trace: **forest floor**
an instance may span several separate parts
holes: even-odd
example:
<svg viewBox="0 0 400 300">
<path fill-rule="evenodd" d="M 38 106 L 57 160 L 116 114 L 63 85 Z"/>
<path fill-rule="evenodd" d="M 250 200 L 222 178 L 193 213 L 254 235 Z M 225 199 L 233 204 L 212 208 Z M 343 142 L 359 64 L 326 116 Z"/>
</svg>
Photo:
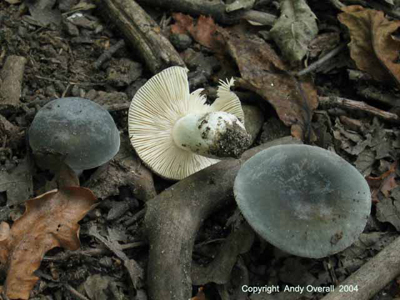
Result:
<svg viewBox="0 0 400 300">
<path fill-rule="evenodd" d="M 143 0 L 136 2 L 129 0 L 6 0 L 0 2 L 0 267 L 1 299 L 90 299 L 213 300 L 373 299 L 378 300 L 400 299 L 400 255 L 389 248 L 397 241 L 400 229 L 400 195 L 398 162 L 400 149 L 400 1 L 238 0 L 234 1 L 204 0 Z M 166 68 L 175 65 L 187 67 L 190 91 L 202 88 L 210 104 L 216 99 L 219 80 L 236 79 L 233 90 L 242 102 L 247 129 L 252 139 L 251 149 L 275 143 L 302 143 L 317 146 L 336 153 L 354 166 L 366 179 L 371 189 L 372 208 L 365 230 L 352 245 L 339 253 L 318 259 L 299 257 L 285 253 L 262 239 L 244 221 L 233 197 L 233 182 L 242 159 L 223 162 L 179 182 L 164 179 L 145 167 L 130 144 L 128 133 L 128 109 L 135 94 L 151 77 Z M 55 175 L 37 166 L 29 146 L 28 130 L 38 111 L 52 100 L 65 97 L 79 97 L 92 100 L 110 112 L 121 134 L 121 151 L 108 163 L 98 168 L 84 171 L 79 177 L 80 187 L 68 188 L 70 181 L 79 184 L 72 173 Z M 353 273 L 362 269 L 379 254 L 383 253 L 370 273 L 360 281 Z M 331 286 L 339 287 L 343 281 L 349 282 L 345 292 L 327 296 Z M 265 287 L 261 293 L 250 293 L 249 288 Z M 290 286 L 293 292 L 283 291 Z"/>
</svg>

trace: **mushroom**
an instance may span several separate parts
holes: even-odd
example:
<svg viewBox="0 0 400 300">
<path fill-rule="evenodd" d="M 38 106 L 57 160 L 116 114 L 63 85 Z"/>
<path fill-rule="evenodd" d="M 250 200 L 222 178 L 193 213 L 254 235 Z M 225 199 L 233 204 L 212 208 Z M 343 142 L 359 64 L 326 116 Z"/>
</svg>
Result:
<svg viewBox="0 0 400 300">
<path fill-rule="evenodd" d="M 37 164 L 44 169 L 56 170 L 62 161 L 78 173 L 80 171 L 97 167 L 112 159 L 119 149 L 120 143 L 120 139 L 119 132 L 109 112 L 96 103 L 86 99 L 75 97 L 69 98 L 62 98 L 54 100 L 42 107 L 36 115 L 29 130 L 29 143 Z"/>
<path fill-rule="evenodd" d="M 219 161 L 219 158 L 228 157 L 237 157 L 250 145 L 250 137 L 247 133 L 244 126 L 244 116 L 240 101 L 230 89 L 235 80 L 221 81 L 217 93 L 218 97 L 212 105 L 207 105 L 205 96 L 201 95 L 202 89 L 189 93 L 189 85 L 187 75 L 187 69 L 180 67 L 170 67 L 152 77 L 145 85 L 140 88 L 133 98 L 129 111 L 129 134 L 132 144 L 141 160 L 156 173 L 164 178 L 178 180 L 182 179 Z"/>
<path fill-rule="evenodd" d="M 369 186 L 361 174 L 354 167 L 339 156 L 331 152 L 318 147 L 305 145 L 282 145 L 272 147 L 257 154 L 243 164 L 235 180 L 234 187 L 234 195 L 239 208 L 248 222 L 259 235 L 273 245 L 288 253 L 303 257 L 318 258 L 325 257 L 341 251 L 351 245 L 363 231 L 371 210 L 371 198 Z"/>
</svg>

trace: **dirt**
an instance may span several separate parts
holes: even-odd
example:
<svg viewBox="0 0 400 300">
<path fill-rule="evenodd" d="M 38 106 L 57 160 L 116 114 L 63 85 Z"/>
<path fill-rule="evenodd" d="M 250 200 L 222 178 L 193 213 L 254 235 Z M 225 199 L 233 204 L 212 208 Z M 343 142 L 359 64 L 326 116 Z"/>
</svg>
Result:
<svg viewBox="0 0 400 300">
<path fill-rule="evenodd" d="M 100 1 L 81 2 L 84 8 L 76 9 L 79 0 L 51 1 L 27 1 L 23 3 L 10 4 L 6 1 L 0 1 L 0 69 L 3 68 L 8 57 L 14 55 L 26 58 L 18 105 L 0 105 L 0 220 L 11 224 L 24 212 L 24 201 L 56 187 L 53 174 L 36 167 L 30 153 L 27 132 L 38 110 L 50 101 L 61 97 L 81 97 L 89 99 L 108 109 L 117 125 L 124 143 L 121 151 L 111 163 L 98 169 L 85 171 L 80 176 L 81 185 L 91 188 L 99 199 L 99 203 L 80 223 L 81 249 L 74 253 L 59 249 L 49 250 L 36 274 L 40 279 L 32 291 L 30 299 L 147 299 L 146 268 L 149 262 L 149 247 L 143 222 L 147 201 L 174 184 L 150 173 L 136 157 L 128 142 L 127 114 L 130 101 L 138 89 L 153 75 L 137 52 L 126 43 L 124 35 L 107 16 L 107 12 Z M 345 279 L 398 236 L 400 197 L 397 186 L 399 171 L 397 167 L 391 168 L 398 159 L 400 150 L 398 122 L 385 121 L 362 111 L 349 112 L 337 107 L 317 110 L 312 119 L 313 135 L 311 139 L 314 144 L 334 151 L 353 164 L 369 181 L 376 204 L 360 242 L 341 253 L 319 260 L 295 257 L 284 253 L 256 236 L 250 248 L 242 251 L 228 251 L 231 268 L 221 268 L 222 275 L 202 274 L 202 278 L 213 278 L 213 282 L 200 283 L 207 300 L 246 299 L 283 299 L 269 295 L 244 295 L 239 287 L 244 285 L 281 287 L 310 284 L 317 287 L 328 287 Z M 239 75 L 238 67 L 197 43 L 187 34 L 169 36 L 171 13 L 162 9 L 146 8 L 181 55 L 190 70 L 189 79 L 191 89 L 203 87 L 211 100 L 216 98 L 217 79 Z M 193 255 L 194 264 L 204 268 L 217 256 L 220 260 L 214 264 L 227 262 L 218 255 L 219 250 L 229 248 L 225 242 L 244 221 L 233 203 L 207 218 L 196 234 Z M 347 81 L 347 71 L 355 68 L 346 50 L 331 60 L 329 67 L 320 69 L 314 80 L 318 93 L 327 96 L 342 96 L 365 101 L 379 109 L 396 113 L 396 108 L 370 98 L 362 98 L 360 91 L 368 84 L 361 80 L 356 83 Z M 258 145 L 290 134 L 290 130 L 279 118 L 273 107 L 253 92 L 241 88 L 239 92 L 246 103 L 255 106 L 264 116 L 264 126 L 258 133 L 253 145 Z M 326 32 L 313 45 L 310 59 L 318 59 L 318 53 L 327 50 L 320 43 L 339 43 L 339 30 L 336 26 L 332 32 Z M 329 28 L 335 10 L 326 8 L 328 4 L 310 0 L 322 24 Z M 390 300 L 400 296 L 399 281 L 393 280 L 373 300 Z M 309 292 L 302 294 L 291 293 L 290 299 L 320 299 L 327 293 Z M 375 85 L 380 96 L 389 91 L 397 97 L 399 91 L 380 83 Z M 92 231 L 94 227 L 109 243 L 101 242 Z M 236 136 L 229 136 L 222 148 L 227 148 Z M 270 11 L 277 14 L 275 4 L 264 4 Z M 193 285 L 193 298 L 197 293 L 200 285 Z M 0 285 L 4 284 L 6 274 L 0 274 Z M 22 182 L 18 187 L 12 186 L 10 182 Z M 331 240 L 335 243 L 342 237 L 338 235 Z M 125 267 L 134 260 L 134 267 Z M 24 170 L 12 171 L 22 165 Z M 261 0 L 256 5 L 264 7 Z M 19 187 L 19 192 L 9 192 Z M 395 209 L 396 216 L 389 214 Z"/>
</svg>

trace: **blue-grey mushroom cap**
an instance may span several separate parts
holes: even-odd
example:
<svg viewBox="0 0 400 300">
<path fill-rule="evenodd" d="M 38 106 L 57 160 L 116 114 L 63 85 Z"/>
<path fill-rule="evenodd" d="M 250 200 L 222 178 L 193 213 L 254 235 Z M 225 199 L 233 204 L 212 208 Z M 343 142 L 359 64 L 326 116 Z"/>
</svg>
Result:
<svg viewBox="0 0 400 300">
<path fill-rule="evenodd" d="M 351 245 L 358 237 L 364 229 L 371 210 L 371 196 L 369 186 L 361 174 L 350 164 L 336 154 L 318 147 L 303 145 L 282 145 L 272 147 L 260 152 L 244 163 L 235 180 L 234 189 L 235 198 L 241 211 L 248 222 L 259 235 L 278 248 L 288 253 L 303 257 L 318 258 L 325 257 L 341 251 Z"/>
<path fill-rule="evenodd" d="M 73 169 L 80 170 L 95 168 L 107 162 L 115 156 L 119 149 L 120 143 L 120 139 L 119 132 L 109 112 L 94 102 L 86 99 L 76 97 L 55 99 L 41 108 L 35 117 L 29 130 L 29 143 L 34 155 L 40 159 L 44 165 L 53 158 L 57 157 L 67 164 Z"/>
</svg>

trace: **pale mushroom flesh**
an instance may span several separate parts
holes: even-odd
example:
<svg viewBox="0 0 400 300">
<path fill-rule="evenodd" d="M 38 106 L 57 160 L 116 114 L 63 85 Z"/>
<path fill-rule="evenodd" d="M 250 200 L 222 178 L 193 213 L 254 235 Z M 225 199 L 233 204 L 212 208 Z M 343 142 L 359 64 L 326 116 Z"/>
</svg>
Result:
<svg viewBox="0 0 400 300">
<path fill-rule="evenodd" d="M 217 93 L 218 97 L 211 106 L 206 103 L 206 98 L 201 94 L 202 88 L 190 93 L 187 73 L 187 69 L 180 67 L 170 67 L 152 77 L 145 85 L 141 87 L 135 95 L 130 106 L 128 119 L 129 135 L 133 146 L 139 156 L 145 164 L 157 174 L 167 179 L 180 180 L 194 173 L 219 161 L 216 157 L 223 155 L 227 156 L 243 152 L 249 145 L 250 138 L 244 129 L 244 116 L 240 101 L 230 88 L 234 83 L 232 79 L 226 82 L 221 81 Z M 204 132 L 198 131 L 207 117 L 207 122 L 220 117 L 224 120 L 216 131 L 223 135 L 215 135 L 209 134 L 217 127 L 210 127 L 204 126 Z M 225 144 L 220 146 L 227 145 L 232 148 L 220 152 L 221 147 L 214 148 L 218 143 L 209 142 L 216 136 L 223 137 L 217 141 L 225 140 Z M 188 124 L 195 130 L 191 133 Z M 227 119 L 223 113 L 230 115 Z"/>
</svg>

